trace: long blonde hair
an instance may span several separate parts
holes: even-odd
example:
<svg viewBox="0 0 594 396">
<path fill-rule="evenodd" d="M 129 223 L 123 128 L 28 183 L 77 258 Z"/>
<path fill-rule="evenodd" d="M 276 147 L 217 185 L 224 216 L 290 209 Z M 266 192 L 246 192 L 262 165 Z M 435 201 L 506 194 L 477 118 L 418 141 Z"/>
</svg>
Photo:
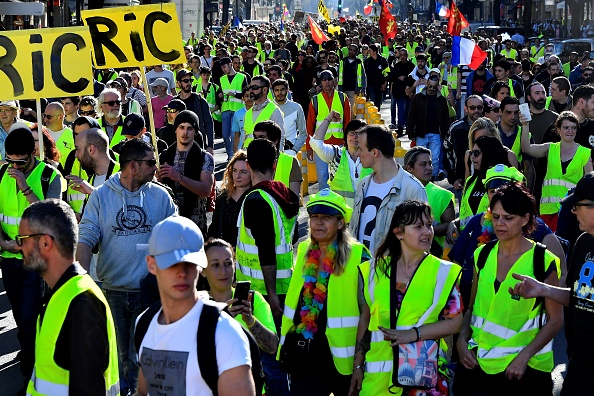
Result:
<svg viewBox="0 0 594 396">
<path fill-rule="evenodd" d="M 342 228 L 338 230 L 337 239 L 337 243 L 338 247 L 336 256 L 334 262 L 334 275 L 340 276 L 345 270 L 346 265 L 352 250 L 352 246 L 358 241 L 350 234 L 346 221 Z M 313 245 L 317 243 L 311 234 L 311 228 L 308 235 L 310 242 L 308 249 L 308 251 L 312 249 Z"/>
<path fill-rule="evenodd" d="M 487 130 L 490 136 L 494 137 L 501 142 L 502 142 L 500 134 L 498 129 L 496 125 L 493 121 L 486 117 L 480 117 L 471 125 L 468 136 L 469 146 L 469 150 L 473 149 L 475 138 L 475 134 L 477 130 L 483 129 Z"/>
</svg>

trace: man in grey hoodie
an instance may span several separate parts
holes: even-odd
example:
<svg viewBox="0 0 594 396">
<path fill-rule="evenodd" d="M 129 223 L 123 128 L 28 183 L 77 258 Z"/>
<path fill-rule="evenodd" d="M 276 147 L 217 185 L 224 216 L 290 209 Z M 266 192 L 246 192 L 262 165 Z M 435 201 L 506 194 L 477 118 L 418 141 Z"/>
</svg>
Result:
<svg viewBox="0 0 594 396">
<path fill-rule="evenodd" d="M 130 139 L 122 145 L 120 156 L 121 171 L 113 176 L 91 194 L 79 227 L 79 240 L 76 257 L 82 266 L 88 271 L 93 248 L 98 247 L 97 276 L 103 283 L 102 288 L 111 309 L 115 323 L 119 357 L 120 385 L 123 395 L 128 390 L 134 393 L 138 374 L 138 366 L 134 344 L 132 337 L 137 316 L 142 312 L 141 299 L 141 282 L 148 274 L 143 255 L 136 252 L 136 244 L 148 244 L 153 226 L 178 211 L 169 193 L 162 187 L 151 182 L 157 170 L 153 146 L 140 139 Z"/>
</svg>

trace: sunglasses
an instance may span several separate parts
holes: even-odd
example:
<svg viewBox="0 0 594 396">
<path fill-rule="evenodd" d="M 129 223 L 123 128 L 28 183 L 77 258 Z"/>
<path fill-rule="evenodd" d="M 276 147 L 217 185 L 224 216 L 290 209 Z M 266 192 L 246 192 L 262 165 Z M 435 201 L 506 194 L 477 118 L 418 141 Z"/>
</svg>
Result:
<svg viewBox="0 0 594 396">
<path fill-rule="evenodd" d="M 157 161 L 156 159 L 147 159 L 149 160 L 142 159 L 138 159 L 140 160 L 135 160 L 133 161 L 140 162 L 146 162 L 149 167 L 154 167 L 156 165 Z"/>
<path fill-rule="evenodd" d="M 257 85 L 250 85 L 252 86 L 247 87 L 251 90 L 255 91 L 260 89 L 264 87 Z"/>
<path fill-rule="evenodd" d="M 42 118 L 46 118 L 51 120 L 53 118 L 59 116 L 59 114 L 55 115 L 51 115 L 43 113 L 42 116 Z"/>
<path fill-rule="evenodd" d="M 471 150 L 470 152 L 470 156 L 475 157 L 475 158 L 481 155 L 482 153 L 482 151 L 480 150 Z"/>
<path fill-rule="evenodd" d="M 121 105 L 121 100 L 113 100 L 111 101 L 107 101 L 102 104 L 106 104 L 111 107 L 112 107 L 116 105 Z"/>
<path fill-rule="evenodd" d="M 15 241 L 18 247 L 23 245 L 23 240 L 29 238 L 43 236 L 49 236 L 53 241 L 54 239 L 54 237 L 52 235 L 43 233 L 37 233 L 39 234 L 23 235 L 16 235 L 15 237 Z"/>
<path fill-rule="evenodd" d="M 594 208 L 594 203 L 577 203 L 573 205 L 574 210 L 577 207 L 583 207 Z"/>
<path fill-rule="evenodd" d="M 483 110 L 484 107 L 482 105 L 478 105 L 474 106 L 475 105 L 471 106 L 468 106 L 468 109 L 472 111 L 477 110 Z"/>
<path fill-rule="evenodd" d="M 23 166 L 27 164 L 27 163 L 30 159 L 30 155 L 27 159 L 15 159 L 5 158 L 5 161 L 10 164 L 19 165 Z"/>
<path fill-rule="evenodd" d="M 88 111 L 79 111 L 79 114 L 83 116 L 92 116 L 96 114 L 95 110 L 90 110 Z"/>
<path fill-rule="evenodd" d="M 180 111 L 178 109 L 168 108 L 166 110 L 167 113 L 175 113 Z"/>
<path fill-rule="evenodd" d="M 593 75 L 590 73 L 582 75 L 585 77 L 590 77 Z"/>
<path fill-rule="evenodd" d="M 191 79 L 181 79 L 180 82 L 185 83 L 190 83 L 191 81 Z"/>
</svg>

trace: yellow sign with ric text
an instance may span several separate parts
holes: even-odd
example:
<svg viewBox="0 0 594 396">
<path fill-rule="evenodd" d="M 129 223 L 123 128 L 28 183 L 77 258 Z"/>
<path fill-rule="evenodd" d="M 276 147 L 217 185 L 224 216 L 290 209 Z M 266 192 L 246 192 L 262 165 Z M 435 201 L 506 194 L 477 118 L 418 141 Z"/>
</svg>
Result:
<svg viewBox="0 0 594 396">
<path fill-rule="evenodd" d="M 318 11 L 321 16 L 329 23 L 330 23 L 330 19 L 328 11 L 325 5 L 323 0 L 320 0 L 318 6 Z"/>
<path fill-rule="evenodd" d="M 66 28 L 50 28 L 26 30 L 4 31 L 0 34 L 0 100 L 31 99 L 85 95 L 93 94 L 93 76 L 90 45 L 92 41 L 87 27 L 68 27 Z"/>
<path fill-rule="evenodd" d="M 150 5 L 87 10 L 80 12 L 83 21 L 90 31 L 92 43 L 93 60 L 97 69 L 130 67 L 142 65 L 146 66 L 166 64 L 180 64 L 186 62 L 182 45 L 182 36 L 174 3 L 161 3 Z"/>
</svg>

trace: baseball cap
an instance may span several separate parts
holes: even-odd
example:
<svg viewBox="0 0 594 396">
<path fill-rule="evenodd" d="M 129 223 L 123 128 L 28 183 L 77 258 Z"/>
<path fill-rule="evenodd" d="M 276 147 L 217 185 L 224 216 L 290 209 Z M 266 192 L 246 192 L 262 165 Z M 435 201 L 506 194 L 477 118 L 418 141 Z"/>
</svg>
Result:
<svg viewBox="0 0 594 396">
<path fill-rule="evenodd" d="M 321 80 L 325 78 L 332 79 L 334 79 L 334 76 L 331 71 L 327 70 L 325 70 L 320 73 L 319 78 Z"/>
<path fill-rule="evenodd" d="M 18 110 L 19 108 L 16 102 L 17 101 L 11 100 L 7 101 L 0 101 L 0 107 L 4 106 L 5 107 L 10 107 Z"/>
<path fill-rule="evenodd" d="M 482 96 L 485 106 L 492 110 L 493 109 L 499 109 L 502 103 L 493 98 L 489 96 L 485 95 Z"/>
<path fill-rule="evenodd" d="M 176 80 L 179 81 L 186 76 L 191 75 L 192 73 L 185 69 L 180 69 L 182 70 L 177 71 Z"/>
<path fill-rule="evenodd" d="M 162 110 L 167 109 L 174 109 L 180 111 L 186 110 L 186 106 L 184 102 L 182 100 L 178 99 L 172 99 L 166 106 L 162 107 Z"/>
<path fill-rule="evenodd" d="M 309 214 L 321 214 L 333 216 L 341 216 L 345 219 L 345 223 L 349 223 L 352 215 L 352 208 L 348 206 L 343 196 L 340 195 L 326 187 L 311 198 L 306 207 Z"/>
<path fill-rule="evenodd" d="M 484 186 L 488 189 L 493 189 L 512 182 L 524 182 L 525 179 L 523 174 L 519 170 L 514 167 L 508 167 L 502 164 L 498 164 L 488 169 L 486 173 L 486 177 L 483 181 Z"/>
<path fill-rule="evenodd" d="M 169 85 L 166 79 L 161 77 L 157 78 L 149 85 L 152 87 L 160 86 L 169 87 Z"/>
<path fill-rule="evenodd" d="M 148 244 L 137 244 L 137 250 L 149 250 L 149 255 L 154 256 L 157 265 L 159 269 L 164 270 L 178 263 L 185 262 L 191 263 L 203 268 L 207 268 L 207 260 L 204 248 L 204 238 L 198 226 L 191 220 L 185 217 L 179 216 L 171 216 L 156 224 L 152 231 Z"/>
<path fill-rule="evenodd" d="M 589 200 L 594 201 L 594 172 L 588 172 L 579 180 L 573 192 L 561 200 L 562 205 L 568 205 L 571 207 L 580 201 L 585 199 Z"/>
<path fill-rule="evenodd" d="M 437 68 L 433 68 L 429 70 L 429 74 L 430 73 L 434 72 L 438 74 L 439 77 L 440 73 L 440 70 Z"/>
<path fill-rule="evenodd" d="M 124 124 L 122 130 L 122 135 L 134 136 L 138 135 L 145 126 L 145 122 L 144 118 L 140 115 L 135 113 L 130 113 L 124 120 Z"/>
</svg>

